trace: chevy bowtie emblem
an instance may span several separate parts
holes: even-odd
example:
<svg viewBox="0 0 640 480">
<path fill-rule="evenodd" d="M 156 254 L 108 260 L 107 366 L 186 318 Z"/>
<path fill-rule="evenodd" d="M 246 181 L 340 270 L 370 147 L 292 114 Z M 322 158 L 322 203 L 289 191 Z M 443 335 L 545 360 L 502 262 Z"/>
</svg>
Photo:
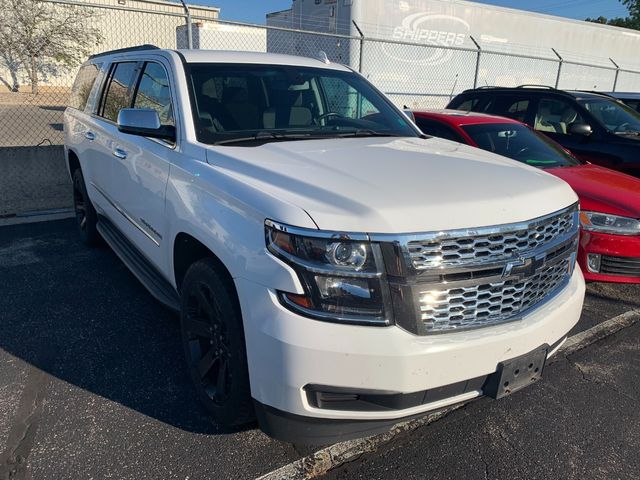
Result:
<svg viewBox="0 0 640 480">
<path fill-rule="evenodd" d="M 546 254 L 543 253 L 534 257 L 520 257 L 507 263 L 504 268 L 502 274 L 502 278 L 512 277 L 510 276 L 528 277 L 533 276 L 546 262 Z"/>
</svg>

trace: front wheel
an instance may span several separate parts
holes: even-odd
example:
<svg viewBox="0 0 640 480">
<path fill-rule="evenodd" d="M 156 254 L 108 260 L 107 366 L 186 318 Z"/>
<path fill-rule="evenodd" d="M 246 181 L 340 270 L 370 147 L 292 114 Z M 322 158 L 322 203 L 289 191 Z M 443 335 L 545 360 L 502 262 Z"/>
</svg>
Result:
<svg viewBox="0 0 640 480">
<path fill-rule="evenodd" d="M 223 279 L 217 271 L 215 262 L 210 259 L 204 259 L 193 264 L 186 273 L 181 290 L 181 335 L 190 376 L 195 386 L 200 401 L 223 427 L 238 427 L 254 420 L 254 412 L 250 389 L 242 320 L 233 286 Z"/>
</svg>

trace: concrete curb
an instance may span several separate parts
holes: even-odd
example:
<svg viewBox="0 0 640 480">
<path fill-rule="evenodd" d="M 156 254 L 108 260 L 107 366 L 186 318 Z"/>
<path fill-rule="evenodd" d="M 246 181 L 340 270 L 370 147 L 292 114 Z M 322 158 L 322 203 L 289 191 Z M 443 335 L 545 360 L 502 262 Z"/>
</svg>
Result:
<svg viewBox="0 0 640 480">
<path fill-rule="evenodd" d="M 461 404 L 430 415 L 394 426 L 390 431 L 370 437 L 342 442 L 321 449 L 313 454 L 300 459 L 259 477 L 255 480 L 306 480 L 315 478 L 364 454 L 375 450 L 380 446 L 390 441 L 400 434 L 411 431 L 434 422 L 465 405 Z M 559 359 L 559 355 L 566 356 L 573 353 L 636 323 L 640 320 L 640 310 L 631 310 L 594 326 L 567 339 L 549 363 L 554 363 Z"/>
<path fill-rule="evenodd" d="M 51 221 L 72 218 L 75 216 L 74 210 L 71 208 L 62 208 L 53 210 L 33 212 L 29 212 L 17 215 L 4 217 L 0 217 L 0 227 L 4 226 Z"/>
</svg>

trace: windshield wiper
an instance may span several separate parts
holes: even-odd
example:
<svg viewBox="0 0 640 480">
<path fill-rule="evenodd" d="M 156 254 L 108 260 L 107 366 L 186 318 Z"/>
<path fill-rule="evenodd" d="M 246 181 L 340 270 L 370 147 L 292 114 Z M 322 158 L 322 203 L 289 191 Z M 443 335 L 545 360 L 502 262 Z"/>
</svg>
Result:
<svg viewBox="0 0 640 480">
<path fill-rule="evenodd" d="M 640 131 L 626 131 L 622 132 L 613 132 L 617 135 L 633 135 L 640 136 Z"/>
<path fill-rule="evenodd" d="M 336 132 L 336 136 L 341 138 L 346 137 L 364 137 L 368 136 L 377 137 L 397 137 L 401 135 L 387 132 L 379 132 L 374 130 L 368 129 L 358 129 L 353 131 L 341 132 Z"/>
<path fill-rule="evenodd" d="M 310 133 L 298 133 L 276 132 L 266 130 L 262 130 L 253 135 L 244 137 L 236 137 L 220 140 L 213 143 L 215 145 L 222 145 L 238 143 L 255 142 L 281 141 L 294 140 L 311 139 L 326 138 L 326 135 L 317 135 Z"/>
</svg>

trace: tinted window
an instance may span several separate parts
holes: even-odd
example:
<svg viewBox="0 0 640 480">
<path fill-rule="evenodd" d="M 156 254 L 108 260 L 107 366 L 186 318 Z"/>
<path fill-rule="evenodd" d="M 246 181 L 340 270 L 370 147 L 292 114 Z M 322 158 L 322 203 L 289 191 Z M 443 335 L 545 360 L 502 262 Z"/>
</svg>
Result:
<svg viewBox="0 0 640 480">
<path fill-rule="evenodd" d="M 530 105 L 530 100 L 525 94 L 515 95 L 510 95 L 498 94 L 500 95 L 495 95 L 493 103 L 487 107 L 484 111 L 490 113 L 515 119 L 519 121 L 525 121 L 527 117 L 527 113 Z"/>
<path fill-rule="evenodd" d="M 521 122 L 525 122 L 527 112 L 530 104 L 529 100 L 517 100 L 507 107 L 507 112 L 506 116 L 517 120 Z"/>
<path fill-rule="evenodd" d="M 550 168 L 573 165 L 577 165 L 580 163 L 553 141 L 533 131 L 528 126 L 517 124 L 483 124 L 479 125 L 468 125 L 462 127 L 480 148 L 530 165 L 542 168 Z"/>
<path fill-rule="evenodd" d="M 536 113 L 534 127 L 538 131 L 569 135 L 569 127 L 574 123 L 586 123 L 575 106 L 571 103 L 562 99 L 548 98 L 544 98 L 539 101 Z"/>
<path fill-rule="evenodd" d="M 194 115 L 199 140 L 206 143 L 227 142 L 253 138 L 259 135 L 261 139 L 306 138 L 348 136 L 358 135 L 417 136 L 417 132 L 412 128 L 404 115 L 400 113 L 364 79 L 354 73 L 335 70 L 292 66 L 196 64 L 189 67 L 189 73 L 194 95 L 192 99 Z"/>
<path fill-rule="evenodd" d="M 585 98 L 578 101 L 585 109 L 591 113 L 600 124 L 610 131 L 619 134 L 635 134 L 640 133 L 640 114 L 624 104 L 620 102 L 606 98 Z"/>
<path fill-rule="evenodd" d="M 165 70 L 159 63 L 147 63 L 144 68 L 137 90 L 134 102 L 134 108 L 143 108 L 157 110 L 162 125 L 175 125 L 170 90 L 169 81 Z"/>
<path fill-rule="evenodd" d="M 442 123 L 432 120 L 416 117 L 416 123 L 418 126 L 425 134 L 461 143 L 464 143 L 464 140 L 450 127 Z"/>
<path fill-rule="evenodd" d="M 459 106 L 455 107 L 459 110 L 464 111 L 473 111 L 475 106 L 478 104 L 479 100 L 478 98 L 473 98 L 462 102 Z"/>
<path fill-rule="evenodd" d="M 103 100 L 102 115 L 105 118 L 115 122 L 120 110 L 131 106 L 132 85 L 137 69 L 137 63 L 133 62 L 116 63 L 112 70 L 108 84 L 105 90 L 105 95 Z"/>
<path fill-rule="evenodd" d="M 69 106 L 79 110 L 84 110 L 85 108 L 90 94 L 102 64 L 89 64 L 81 67 L 74 82 L 71 92 Z"/>
<path fill-rule="evenodd" d="M 465 95 L 465 96 L 454 98 L 447 107 L 449 109 L 453 109 L 468 112 L 488 112 L 492 107 L 494 99 L 489 96 L 484 95 L 476 97 L 470 97 Z"/>
<path fill-rule="evenodd" d="M 625 103 L 630 107 L 639 112 L 640 112 L 640 100 L 625 100 L 624 103 Z"/>
</svg>

